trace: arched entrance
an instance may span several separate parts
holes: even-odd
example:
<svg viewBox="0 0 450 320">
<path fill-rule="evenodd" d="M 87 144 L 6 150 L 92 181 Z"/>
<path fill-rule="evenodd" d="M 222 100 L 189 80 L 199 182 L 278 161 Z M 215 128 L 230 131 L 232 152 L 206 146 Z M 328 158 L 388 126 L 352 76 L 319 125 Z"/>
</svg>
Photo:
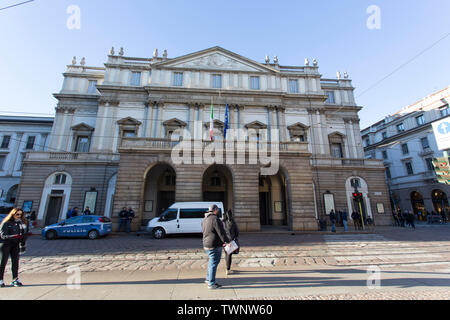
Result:
<svg viewBox="0 0 450 320">
<path fill-rule="evenodd" d="M 287 203 L 287 198 L 286 177 L 279 171 L 276 175 L 270 176 L 259 176 L 259 198 L 260 220 L 261 226 L 288 226 Z"/>
<path fill-rule="evenodd" d="M 8 190 L 6 197 L 6 199 L 5 201 L 12 204 L 14 206 L 16 199 L 18 189 L 18 185 L 17 184 L 13 186 Z"/>
<path fill-rule="evenodd" d="M 61 220 L 66 218 L 65 213 L 67 213 L 70 196 L 72 188 L 72 177 L 66 172 L 55 172 L 46 179 L 41 199 L 38 216 L 38 220 L 43 221 L 45 226 L 56 223 Z"/>
<path fill-rule="evenodd" d="M 446 193 L 439 189 L 436 189 L 432 191 L 432 199 L 433 205 L 435 212 L 439 213 L 439 215 L 444 208 L 448 213 L 449 209 L 449 206 L 447 197 Z"/>
<path fill-rule="evenodd" d="M 223 165 L 213 164 L 204 172 L 203 176 L 202 185 L 202 189 L 203 201 L 213 201 L 222 202 L 224 206 L 224 210 L 233 209 L 233 181 L 232 174 L 230 170 L 227 166 Z"/>
<path fill-rule="evenodd" d="M 146 174 L 144 192 L 141 207 L 143 208 L 142 225 L 147 225 L 148 221 L 155 217 L 159 216 L 162 212 L 175 202 L 176 173 L 173 167 L 166 163 L 158 163 L 151 168 Z"/>
<path fill-rule="evenodd" d="M 420 221 L 422 221 L 426 220 L 426 211 L 424 201 L 422 196 L 419 192 L 415 191 L 410 194 L 411 202 L 412 207 L 414 215 L 418 216 Z M 418 213 L 420 212 L 421 214 Z"/>
<path fill-rule="evenodd" d="M 348 212 L 351 219 L 351 212 L 355 211 L 363 215 L 364 219 L 369 217 L 373 218 L 370 199 L 369 196 L 368 184 L 364 179 L 358 176 L 352 176 L 347 179 L 345 184 L 347 197 Z M 362 201 L 359 202 L 354 199 L 353 194 L 355 191 L 355 186 L 360 194 L 362 192 Z"/>
</svg>

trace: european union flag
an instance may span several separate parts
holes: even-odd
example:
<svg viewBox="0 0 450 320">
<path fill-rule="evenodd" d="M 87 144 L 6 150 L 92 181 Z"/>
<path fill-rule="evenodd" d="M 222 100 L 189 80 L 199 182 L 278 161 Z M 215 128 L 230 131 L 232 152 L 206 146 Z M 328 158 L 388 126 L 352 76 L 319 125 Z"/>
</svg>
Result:
<svg viewBox="0 0 450 320">
<path fill-rule="evenodd" d="M 224 137 L 226 140 L 226 135 L 228 127 L 229 116 L 227 104 L 226 102 L 225 117 L 224 132 Z"/>
</svg>

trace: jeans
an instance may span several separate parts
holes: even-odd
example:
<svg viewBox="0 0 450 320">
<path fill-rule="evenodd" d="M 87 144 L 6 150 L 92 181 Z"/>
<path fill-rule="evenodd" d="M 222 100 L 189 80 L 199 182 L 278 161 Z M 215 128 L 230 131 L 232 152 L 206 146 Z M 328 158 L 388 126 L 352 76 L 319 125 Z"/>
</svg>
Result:
<svg viewBox="0 0 450 320">
<path fill-rule="evenodd" d="M 217 268 L 220 262 L 222 251 L 222 247 L 218 247 L 211 250 L 206 250 L 206 252 L 209 257 L 208 267 L 206 280 L 207 280 L 209 285 L 211 286 L 215 284 L 216 284 L 216 274 Z"/>
<path fill-rule="evenodd" d="M 347 220 L 343 220 L 344 231 L 347 232 L 348 231 Z"/>
<path fill-rule="evenodd" d="M 11 257 L 11 264 L 13 281 L 14 280 L 18 278 L 19 260 L 19 243 L 15 244 L 7 244 L 3 243 L 1 244 L 0 245 L 0 261 L 1 259 L 0 268 L 0 280 L 3 280 L 4 276 L 5 268 L 7 264 L 9 257 Z"/>
<path fill-rule="evenodd" d="M 334 222 L 330 223 L 333 224 L 331 226 L 331 230 L 332 232 L 336 232 L 335 225 L 335 223 Z"/>
<path fill-rule="evenodd" d="M 130 220 L 126 219 L 120 219 L 119 230 L 118 229 L 119 233 L 122 229 L 122 225 L 124 230 L 124 232 L 126 228 L 126 232 L 130 233 Z"/>
</svg>

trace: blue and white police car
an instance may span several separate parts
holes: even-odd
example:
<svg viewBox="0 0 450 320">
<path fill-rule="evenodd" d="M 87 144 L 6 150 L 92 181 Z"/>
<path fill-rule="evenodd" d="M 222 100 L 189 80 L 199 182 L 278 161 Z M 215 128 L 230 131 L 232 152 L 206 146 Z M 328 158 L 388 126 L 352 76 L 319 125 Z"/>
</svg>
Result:
<svg viewBox="0 0 450 320">
<path fill-rule="evenodd" d="M 42 230 L 41 234 L 45 239 L 52 240 L 61 237 L 87 237 L 90 239 L 96 239 L 102 236 L 104 236 L 112 232 L 112 225 L 111 221 L 108 217 L 100 216 L 87 215 L 85 216 L 77 216 L 62 221 L 58 223 L 47 226 Z"/>
</svg>

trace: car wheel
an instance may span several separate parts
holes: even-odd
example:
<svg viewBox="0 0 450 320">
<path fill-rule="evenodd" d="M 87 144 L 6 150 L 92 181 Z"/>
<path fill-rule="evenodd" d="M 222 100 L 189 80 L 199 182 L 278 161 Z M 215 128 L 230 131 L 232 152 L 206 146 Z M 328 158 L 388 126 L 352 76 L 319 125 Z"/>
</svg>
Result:
<svg viewBox="0 0 450 320">
<path fill-rule="evenodd" d="M 88 237 L 89 239 L 93 240 L 98 238 L 99 236 L 99 232 L 96 230 L 91 230 L 90 232 L 89 230 Z"/>
<path fill-rule="evenodd" d="M 56 231 L 52 230 L 50 230 L 46 232 L 45 236 L 47 240 L 53 240 L 57 238 L 57 234 Z"/>
<path fill-rule="evenodd" d="M 153 235 L 155 239 L 161 239 L 165 237 L 165 230 L 163 228 L 159 227 L 158 227 L 153 230 Z"/>
</svg>

